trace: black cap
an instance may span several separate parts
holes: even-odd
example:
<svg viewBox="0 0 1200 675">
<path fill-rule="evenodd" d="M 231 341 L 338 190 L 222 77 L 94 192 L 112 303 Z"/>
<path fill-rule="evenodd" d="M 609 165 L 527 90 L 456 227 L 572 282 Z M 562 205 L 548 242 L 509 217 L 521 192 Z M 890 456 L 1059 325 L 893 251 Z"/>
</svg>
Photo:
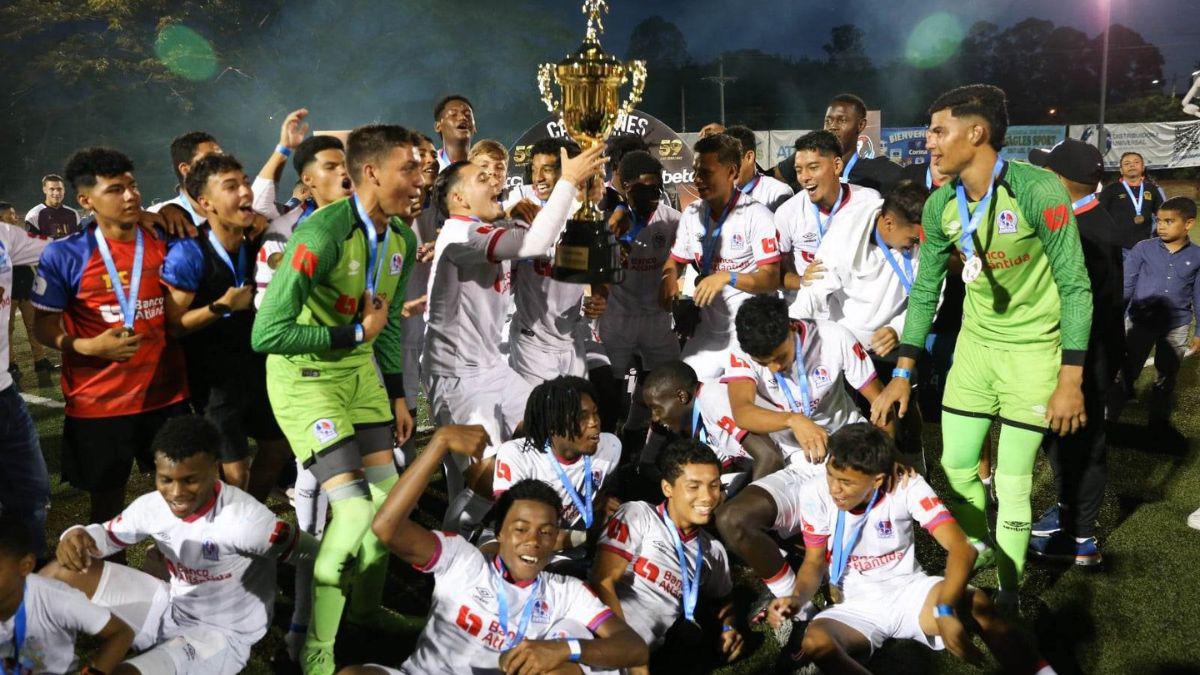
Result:
<svg viewBox="0 0 1200 675">
<path fill-rule="evenodd" d="M 1031 150 L 1028 157 L 1030 163 L 1046 168 L 1072 181 L 1083 184 L 1092 185 L 1100 181 L 1104 170 L 1103 158 L 1099 150 L 1093 145 L 1079 140 L 1068 138 L 1056 145 L 1049 151 L 1037 149 Z"/>
</svg>

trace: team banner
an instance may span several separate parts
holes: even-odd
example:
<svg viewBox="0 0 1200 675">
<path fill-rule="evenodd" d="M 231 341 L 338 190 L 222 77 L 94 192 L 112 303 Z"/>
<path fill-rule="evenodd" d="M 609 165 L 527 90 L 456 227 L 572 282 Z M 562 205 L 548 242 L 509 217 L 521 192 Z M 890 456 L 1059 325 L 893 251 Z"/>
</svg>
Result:
<svg viewBox="0 0 1200 675">
<path fill-rule="evenodd" d="M 901 165 L 920 164 L 927 162 L 927 151 L 925 145 L 927 127 L 922 126 L 910 127 L 886 128 L 881 131 L 883 150 L 883 155 L 892 161 Z"/>
<path fill-rule="evenodd" d="M 1200 166 L 1200 121 L 1185 122 L 1111 124 L 1104 127 L 1105 138 L 1102 146 L 1106 151 L 1104 156 L 1106 169 L 1113 170 L 1118 168 L 1121 155 L 1126 152 L 1136 152 L 1143 155 L 1147 169 L 1175 168 Z M 1095 143 L 1098 125 L 1072 125 L 1069 129 L 1069 137 Z"/>
<path fill-rule="evenodd" d="M 1026 161 L 1031 149 L 1050 149 L 1065 139 L 1066 127 L 1059 125 L 1015 125 L 1008 128 L 1005 138 L 1005 146 L 1000 155 L 1006 160 L 1017 160 Z"/>
</svg>

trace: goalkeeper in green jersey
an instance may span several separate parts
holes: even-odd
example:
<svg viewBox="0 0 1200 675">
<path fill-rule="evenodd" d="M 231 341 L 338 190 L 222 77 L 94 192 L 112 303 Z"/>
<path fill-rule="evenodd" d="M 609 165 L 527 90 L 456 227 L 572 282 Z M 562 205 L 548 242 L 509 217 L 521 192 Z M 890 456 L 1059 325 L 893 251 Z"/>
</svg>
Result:
<svg viewBox="0 0 1200 675">
<path fill-rule="evenodd" d="M 404 619 L 383 609 L 380 600 L 386 573 L 387 551 L 369 530 L 371 519 L 398 478 L 391 448 L 411 435 L 414 424 L 403 395 L 402 309 L 406 282 L 415 257 L 415 238 L 406 223 L 420 208 L 423 181 L 416 134 L 396 125 L 369 125 L 352 130 L 346 144 L 346 165 L 356 192 L 313 213 L 292 235 L 258 312 L 252 334 L 252 347 L 267 354 L 267 387 L 274 414 L 299 460 L 315 475 L 328 496 L 332 518 L 325 531 L 313 569 L 313 611 L 300 661 L 306 675 L 334 673 L 333 645 L 349 589 L 349 622 L 391 632 L 408 628 Z"/>
<path fill-rule="evenodd" d="M 1092 299 L 1077 228 L 1068 194 L 1052 173 L 1021 162 L 1005 162 L 1000 156 L 1008 121 L 1005 94 L 989 85 L 969 85 L 946 92 L 930 107 L 931 123 L 927 138 L 930 160 L 941 172 L 958 178 L 934 191 L 924 206 L 923 227 L 926 235 L 917 276 L 912 289 L 895 377 L 872 405 L 872 420 L 882 424 L 897 405 L 900 417 L 907 411 L 913 370 L 931 325 L 949 258 L 957 246 L 963 257 L 963 278 L 966 285 L 963 325 L 942 402 L 943 466 L 951 488 L 950 506 L 963 529 L 988 560 L 985 490 L 978 474 L 981 447 L 994 418 L 1001 422 L 995 482 L 999 503 L 995 539 L 1001 603 L 1014 607 L 1030 534 L 1032 468 L 1045 433 L 1071 434 L 1087 423 L 1081 386 L 1090 325 Z"/>
</svg>

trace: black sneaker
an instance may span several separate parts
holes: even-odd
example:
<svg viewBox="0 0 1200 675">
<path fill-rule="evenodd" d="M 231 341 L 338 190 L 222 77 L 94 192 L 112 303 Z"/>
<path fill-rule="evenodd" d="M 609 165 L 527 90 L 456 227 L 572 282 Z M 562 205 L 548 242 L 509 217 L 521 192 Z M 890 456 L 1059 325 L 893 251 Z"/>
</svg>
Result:
<svg viewBox="0 0 1200 675">
<path fill-rule="evenodd" d="M 48 358 L 43 358 L 34 362 L 34 369 L 35 373 L 52 373 L 60 369 L 61 366 L 53 362 Z"/>
</svg>

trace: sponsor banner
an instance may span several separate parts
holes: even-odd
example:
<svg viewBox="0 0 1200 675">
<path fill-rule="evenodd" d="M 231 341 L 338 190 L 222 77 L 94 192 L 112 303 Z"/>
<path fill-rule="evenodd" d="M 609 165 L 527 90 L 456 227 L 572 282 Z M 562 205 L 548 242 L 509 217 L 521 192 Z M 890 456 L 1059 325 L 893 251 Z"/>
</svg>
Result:
<svg viewBox="0 0 1200 675">
<path fill-rule="evenodd" d="M 912 164 L 921 164 L 926 163 L 928 154 L 925 145 L 927 127 L 922 126 L 912 127 L 884 128 L 881 132 L 883 151 L 883 155 L 895 163 L 906 166 Z"/>
<path fill-rule="evenodd" d="M 810 132 L 812 130 L 772 130 L 768 132 L 770 142 L 770 161 L 763 163 L 773 167 L 793 154 L 795 141 L 800 137 Z"/>
<path fill-rule="evenodd" d="M 1008 128 L 1005 138 L 1005 146 L 1000 154 L 1006 160 L 1014 160 L 1027 161 L 1030 150 L 1035 149 L 1050 149 L 1065 139 L 1066 127 L 1059 125 L 1015 125 Z"/>
<path fill-rule="evenodd" d="M 1106 124 L 1104 128 L 1104 139 L 1101 147 L 1105 149 L 1105 167 L 1109 170 L 1117 170 L 1121 155 L 1126 152 L 1136 152 L 1142 155 L 1148 169 L 1176 168 L 1200 166 L 1200 120 L 1190 122 Z M 1069 129 L 1069 137 L 1096 143 L 1097 125 L 1087 125 L 1072 125 Z"/>
</svg>

